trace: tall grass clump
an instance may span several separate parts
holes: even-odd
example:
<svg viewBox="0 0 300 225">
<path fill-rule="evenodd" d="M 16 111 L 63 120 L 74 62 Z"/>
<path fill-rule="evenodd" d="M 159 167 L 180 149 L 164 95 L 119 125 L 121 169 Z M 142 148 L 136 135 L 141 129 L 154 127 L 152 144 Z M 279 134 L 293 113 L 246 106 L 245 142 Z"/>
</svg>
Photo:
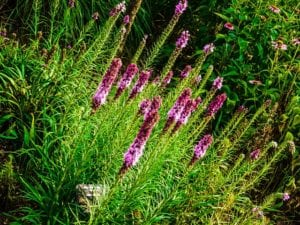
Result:
<svg viewBox="0 0 300 225">
<path fill-rule="evenodd" d="M 20 33 L 11 31 L 9 26 L 0 24 L 0 161 L 0 180 L 1 202 L 0 223 L 10 224 L 274 224 L 284 220 L 289 224 L 297 223 L 299 204 L 299 119 L 300 99 L 298 70 L 296 66 L 299 44 L 296 37 L 292 49 L 279 39 L 273 42 L 269 59 L 270 68 L 261 70 L 279 92 L 277 97 L 264 92 L 257 100 L 250 93 L 248 98 L 235 99 L 241 87 L 234 87 L 226 68 L 218 65 L 228 58 L 227 50 L 222 58 L 219 52 L 228 48 L 228 43 L 218 42 L 222 35 L 217 29 L 216 40 L 201 44 L 200 48 L 193 49 L 194 32 L 183 27 L 177 28 L 181 16 L 187 12 L 188 1 L 180 0 L 172 5 L 172 16 L 166 27 L 153 43 L 147 44 L 145 35 L 132 58 L 126 58 L 125 41 L 143 1 L 135 1 L 131 12 L 126 11 L 126 2 L 114 2 L 110 9 L 100 11 L 93 0 L 91 4 L 93 11 L 86 20 L 88 1 L 72 1 L 44 3 L 37 1 L 18 1 L 14 9 L 10 11 L 7 5 L 7 23 L 22 12 L 34 19 L 29 26 L 20 28 Z M 232 37 L 238 23 L 219 13 L 215 14 L 225 20 L 224 28 L 229 32 L 228 37 Z M 161 49 L 169 42 L 173 46 L 166 62 L 162 64 Z M 180 30 L 180 36 L 175 41 L 169 40 L 176 29 Z M 238 32 L 234 43 L 239 45 L 243 34 Z M 270 11 L 279 15 L 278 7 L 270 5 Z M 282 71 L 293 79 L 280 79 Z M 242 3 L 234 3 L 234 7 L 243 9 Z M 46 8 L 49 12 L 49 19 L 43 16 Z M 258 79 L 250 84 L 260 85 Z M 289 17 L 287 5 L 285 17 Z"/>
</svg>

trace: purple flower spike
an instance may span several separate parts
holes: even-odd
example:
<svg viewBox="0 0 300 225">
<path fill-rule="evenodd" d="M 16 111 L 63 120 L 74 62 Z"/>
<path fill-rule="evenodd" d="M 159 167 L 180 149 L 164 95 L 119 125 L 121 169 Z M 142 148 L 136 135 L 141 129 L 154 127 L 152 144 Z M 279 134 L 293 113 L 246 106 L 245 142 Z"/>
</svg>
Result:
<svg viewBox="0 0 300 225">
<path fill-rule="evenodd" d="M 128 23 L 129 25 L 130 20 L 130 16 L 128 15 L 126 15 L 123 20 L 123 24 L 127 25 Z"/>
<path fill-rule="evenodd" d="M 208 134 L 209 135 L 205 135 L 198 143 L 195 147 L 194 149 L 194 153 L 193 157 L 190 162 L 190 165 L 192 165 L 198 160 L 201 158 L 203 158 L 206 153 L 207 150 L 212 143 L 213 142 L 213 138 L 212 135 Z"/>
<path fill-rule="evenodd" d="M 250 158 L 253 160 L 257 160 L 259 158 L 261 150 L 259 149 L 257 149 L 253 151 L 250 153 Z"/>
<path fill-rule="evenodd" d="M 183 31 L 181 34 L 181 35 L 176 42 L 176 47 L 182 49 L 186 47 L 189 39 L 190 37 L 189 31 Z"/>
<path fill-rule="evenodd" d="M 110 67 L 104 76 L 103 79 L 96 92 L 92 99 L 92 105 L 93 111 L 95 111 L 102 105 L 106 102 L 106 99 L 113 84 L 117 76 L 122 65 L 122 63 L 121 59 L 117 58 L 113 60 L 111 65 L 110 66 Z"/>
<path fill-rule="evenodd" d="M 178 121 L 181 115 L 181 114 L 185 107 L 186 103 L 190 100 L 191 95 L 191 91 L 192 92 L 190 88 L 186 88 L 178 98 L 173 106 L 168 113 L 168 119 L 163 130 L 163 132 L 166 132 L 173 123 Z"/>
<path fill-rule="evenodd" d="M 192 113 L 193 112 L 194 112 L 202 101 L 202 100 L 199 96 L 198 98 L 191 100 L 193 99 L 189 99 L 185 105 L 184 109 L 183 109 L 179 118 L 173 130 L 172 131 L 173 135 L 183 124 L 186 124 L 188 120 Z"/>
<path fill-rule="evenodd" d="M 287 201 L 291 198 L 290 197 L 289 193 L 285 192 L 283 195 L 282 199 L 284 200 L 282 201 Z"/>
<path fill-rule="evenodd" d="M 188 5 L 188 4 L 187 0 L 179 0 L 179 1 L 175 8 L 175 15 L 178 16 L 182 14 L 186 9 Z"/>
<path fill-rule="evenodd" d="M 128 66 L 126 70 L 118 84 L 118 89 L 116 93 L 115 98 L 116 99 L 120 96 L 125 89 L 129 87 L 134 77 L 138 72 L 139 70 L 136 64 L 133 63 L 129 65 Z"/>
<path fill-rule="evenodd" d="M 173 71 L 169 71 L 167 75 L 163 78 L 162 82 L 162 86 L 165 87 L 169 84 L 174 74 Z"/>
<path fill-rule="evenodd" d="M 109 14 L 111 17 L 114 16 L 118 15 L 120 12 L 125 12 L 126 10 L 125 1 L 122 2 L 118 4 L 111 10 Z"/>
<path fill-rule="evenodd" d="M 69 0 L 68 3 L 69 8 L 74 8 L 75 6 L 75 0 Z"/>
<path fill-rule="evenodd" d="M 213 116 L 218 112 L 221 107 L 222 109 L 223 104 L 227 98 L 227 96 L 224 92 L 223 94 L 217 96 L 209 105 L 207 109 L 207 115 L 209 116 Z"/>
<path fill-rule="evenodd" d="M 122 175 L 126 173 L 132 166 L 136 165 L 143 153 L 146 143 L 148 140 L 155 125 L 159 119 L 158 110 L 161 104 L 161 99 L 159 96 L 154 98 L 152 102 L 151 101 L 150 109 L 147 113 L 144 121 L 136 137 L 126 153 L 124 155 L 124 159 L 123 164 L 119 172 L 119 175 Z"/>
<path fill-rule="evenodd" d="M 150 99 L 146 99 L 142 101 L 139 106 L 139 110 L 138 114 L 141 115 L 146 115 L 150 109 L 151 101 Z"/>
<path fill-rule="evenodd" d="M 228 22 L 224 24 L 224 27 L 229 30 L 234 30 L 234 25 L 232 23 Z"/>
<path fill-rule="evenodd" d="M 222 88 L 223 78 L 218 76 L 214 81 L 213 84 L 212 88 L 216 90 L 220 90 Z"/>
<path fill-rule="evenodd" d="M 206 44 L 203 48 L 204 53 L 207 55 L 211 53 L 213 53 L 215 47 L 213 43 L 208 43 L 210 44 Z"/>
<path fill-rule="evenodd" d="M 227 98 L 226 92 L 222 94 L 217 96 L 209 105 L 207 109 L 207 115 L 210 116 L 214 116 L 219 110 L 220 109 Z"/>
<path fill-rule="evenodd" d="M 129 99 L 133 99 L 138 93 L 142 92 L 142 91 L 144 87 L 147 83 L 151 75 L 151 71 L 142 71 L 132 90 L 130 94 Z"/>
<path fill-rule="evenodd" d="M 187 65 L 181 73 L 180 77 L 183 79 L 187 77 L 188 77 L 188 76 L 192 70 L 192 67 L 189 65 Z"/>
<path fill-rule="evenodd" d="M 272 41 L 272 44 L 273 48 L 277 50 L 277 49 L 286 51 L 288 47 L 288 46 L 280 41 L 275 41 L 277 42 Z"/>
</svg>

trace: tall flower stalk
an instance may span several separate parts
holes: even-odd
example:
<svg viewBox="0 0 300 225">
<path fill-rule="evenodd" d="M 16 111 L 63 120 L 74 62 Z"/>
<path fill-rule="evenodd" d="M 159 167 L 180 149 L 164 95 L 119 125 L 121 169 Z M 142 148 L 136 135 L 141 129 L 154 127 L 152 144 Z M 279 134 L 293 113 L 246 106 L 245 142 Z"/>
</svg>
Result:
<svg viewBox="0 0 300 225">
<path fill-rule="evenodd" d="M 201 139 L 195 147 L 194 150 L 194 154 L 189 164 L 190 165 L 194 165 L 196 161 L 197 161 L 201 158 L 203 158 L 206 153 L 207 150 L 212 143 L 213 142 L 213 138 L 212 135 L 208 134 Z"/>
<path fill-rule="evenodd" d="M 123 164 L 119 172 L 119 176 L 124 174 L 132 167 L 136 165 L 140 158 L 143 154 L 144 149 L 147 142 L 156 123 L 158 122 L 159 118 L 158 110 L 159 110 L 161 103 L 162 99 L 158 96 L 153 99 L 148 111 L 148 112 L 145 113 L 145 119 L 136 137 L 131 145 L 127 151 L 124 155 L 124 159 Z"/>
<path fill-rule="evenodd" d="M 137 62 L 139 59 L 141 54 L 145 47 L 148 36 L 149 35 L 145 35 L 139 45 L 136 52 L 135 53 L 134 57 L 132 58 L 131 63 L 137 63 Z"/>
<path fill-rule="evenodd" d="M 169 111 L 168 114 L 168 118 L 163 130 L 164 133 L 168 131 L 168 130 L 174 123 L 178 121 L 181 115 L 181 114 L 185 107 L 187 103 L 190 99 L 192 92 L 190 88 L 188 88 L 184 90 L 178 98 L 173 106 Z"/>
<path fill-rule="evenodd" d="M 183 12 L 186 10 L 187 6 L 187 0 L 179 0 L 178 4 L 176 5 L 174 14 L 172 18 L 167 26 L 159 38 L 155 43 L 147 57 L 147 58 L 144 64 L 144 68 L 146 69 L 150 68 L 153 64 L 155 59 L 158 55 L 162 47 L 167 39 L 170 35 L 178 21 Z"/>
<path fill-rule="evenodd" d="M 131 91 L 129 98 L 130 99 L 131 99 L 135 98 L 138 93 L 142 92 L 143 89 L 147 83 L 151 75 L 151 71 L 147 70 L 149 71 L 142 71 L 139 77 Z"/>
<path fill-rule="evenodd" d="M 117 58 L 113 60 L 110 66 L 110 67 L 104 76 L 102 81 L 100 85 L 98 86 L 97 90 L 92 99 L 92 107 L 94 113 L 101 105 L 103 105 L 106 101 L 106 99 L 116 78 L 122 65 L 122 63 L 121 59 Z"/>
<path fill-rule="evenodd" d="M 169 58 L 168 61 L 163 69 L 161 73 L 161 77 L 165 77 L 169 71 L 170 71 L 174 64 L 176 60 L 182 51 L 182 49 L 186 47 L 187 44 L 190 37 L 189 31 L 183 31 L 178 39 L 176 43 L 176 47 Z"/>
<path fill-rule="evenodd" d="M 134 77 L 138 72 L 139 69 L 138 68 L 136 64 L 132 63 L 127 67 L 127 68 L 121 79 L 118 84 L 118 88 L 116 93 L 115 98 L 116 99 L 120 96 L 125 89 L 129 87 Z"/>
</svg>

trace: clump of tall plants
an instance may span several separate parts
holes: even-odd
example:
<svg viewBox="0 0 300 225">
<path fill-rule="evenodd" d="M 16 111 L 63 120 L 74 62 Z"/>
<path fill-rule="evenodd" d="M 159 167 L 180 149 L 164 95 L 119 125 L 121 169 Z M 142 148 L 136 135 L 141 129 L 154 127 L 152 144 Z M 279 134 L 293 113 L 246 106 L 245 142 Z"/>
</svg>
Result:
<svg viewBox="0 0 300 225">
<path fill-rule="evenodd" d="M 292 178 L 298 176 L 299 168 L 294 133 L 298 124 L 299 93 L 294 89 L 298 85 L 296 77 L 284 84 L 290 86 L 289 92 L 281 95 L 288 104 L 282 108 L 278 99 L 266 99 L 256 107 L 241 105 L 234 108 L 230 106 L 230 89 L 223 87 L 227 77 L 217 76 L 213 66 L 206 63 L 219 47 L 216 42 L 203 45 L 194 62 L 186 63 L 179 73 L 176 66 L 178 59 L 193 38 L 188 30 L 183 29 L 173 46 L 170 56 L 164 65 L 159 65 L 161 51 L 188 6 L 188 0 L 179 0 L 174 7 L 172 16 L 167 26 L 151 45 L 147 44 L 147 35 L 142 39 L 133 58 L 126 59 L 120 54 L 141 2 L 136 0 L 135 13 L 126 13 L 126 2 L 118 2 L 107 14 L 107 20 L 102 21 L 101 28 L 97 29 L 100 12 L 93 12 L 77 38 L 67 45 L 62 41 L 65 31 L 67 36 L 73 33 L 65 25 L 72 24 L 71 15 L 80 16 L 80 2 L 71 0 L 64 3 L 64 16 L 58 26 L 53 25 L 59 9 L 57 0 L 48 5 L 51 18 L 48 32 L 39 31 L 39 21 L 34 23 L 33 36 L 23 44 L 16 33 L 9 33 L 5 28 L 1 28 L 0 39 L 0 98 L 1 152 L 5 157 L 5 164 L 0 169 L 0 187 L 5 190 L 5 196 L 0 197 L 11 204 L 7 199 L 21 198 L 17 207 L 7 206 L 6 212 L 2 213 L 3 223 L 10 221 L 16 224 L 209 224 L 267 224 L 277 220 L 276 213 L 297 204 L 296 196 L 299 184 Z M 93 190 L 83 202 L 78 200 L 76 186 L 104 187 L 101 195 L 95 195 Z M 34 0 L 34 19 L 39 20 L 39 12 L 43 4 Z M 292 177 L 282 172 L 284 163 L 288 163 L 287 169 L 292 170 Z M 278 56 L 284 46 L 276 42 L 274 46 Z M 224 26 L 231 31 L 236 28 L 229 20 Z M 275 179 L 277 172 L 281 181 Z"/>
</svg>

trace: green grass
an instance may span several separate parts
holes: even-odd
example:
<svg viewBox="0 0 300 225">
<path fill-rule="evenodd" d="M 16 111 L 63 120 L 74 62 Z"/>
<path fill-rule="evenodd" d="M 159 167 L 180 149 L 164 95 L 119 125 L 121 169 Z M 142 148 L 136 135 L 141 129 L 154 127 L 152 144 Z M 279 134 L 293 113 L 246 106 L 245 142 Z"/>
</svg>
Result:
<svg viewBox="0 0 300 225">
<path fill-rule="evenodd" d="M 300 93 L 299 88 L 299 45 L 293 46 L 290 42 L 292 38 L 299 37 L 299 24 L 294 1 L 278 3 L 282 11 L 279 15 L 271 12 L 267 7 L 274 2 L 259 2 L 255 5 L 249 1 L 216 4 L 213 0 L 209 6 L 211 19 L 207 29 L 216 29 L 212 37 L 194 36 L 198 31 L 192 29 L 192 46 L 183 51 L 173 67 L 175 76 L 165 90 L 151 83 L 133 101 L 128 101 L 129 90 L 125 91 L 118 100 L 112 100 L 116 90 L 116 84 L 109 95 L 107 103 L 99 108 L 95 114 L 91 114 L 91 99 L 106 70 L 117 53 L 121 38 L 119 30 L 121 18 L 108 18 L 107 11 L 119 1 L 108 4 L 96 2 L 76 1 L 76 8 L 68 8 L 67 2 L 54 1 L 48 4 L 37 1 L 18 1 L 13 9 L 5 8 L 6 21 L 0 24 L 0 30 L 7 27 L 8 37 L 0 37 L 0 156 L 0 184 L 1 202 L 0 223 L 23 224 L 273 224 L 282 221 L 292 225 L 299 222 L 299 196 L 300 191 L 299 134 Z M 141 100 L 159 95 L 164 100 L 159 111 L 160 118 L 151 135 L 140 161 L 121 178 L 117 175 L 123 163 L 123 156 L 134 139 L 144 119 L 137 115 Z M 155 64 L 153 79 L 164 66 L 165 52 L 174 45 L 174 38 L 189 22 L 188 14 L 195 13 L 192 22 L 203 9 L 191 1 L 190 7 L 174 29 L 168 30 L 152 39 L 159 41 L 147 45 L 140 59 L 136 59 L 140 68 L 150 54 L 146 67 Z M 162 134 L 168 112 L 181 92 L 186 87 L 193 89 L 193 98 L 201 96 L 205 102 L 192 115 L 187 124 L 174 135 Z M 77 184 L 106 184 L 110 191 L 91 205 L 91 210 L 88 214 L 77 200 L 76 189 Z M 204 158 L 191 167 L 187 166 L 192 157 L 194 146 L 202 136 L 209 133 L 213 135 L 214 141 Z M 228 99 L 220 112 L 213 119 L 205 116 L 206 107 L 215 95 L 226 91 Z M 141 42 L 143 25 L 139 27 L 139 16 L 146 15 L 145 9 L 156 10 L 167 1 L 161 1 L 152 5 L 151 1 L 144 1 L 131 37 L 138 31 L 135 44 Z M 188 63 L 196 68 L 186 80 L 180 80 L 178 70 Z M 203 57 L 202 46 L 213 40 L 217 49 L 210 56 Z M 225 77 L 222 91 L 210 91 L 212 83 L 216 76 Z M 273 50 L 270 41 L 283 39 L 284 43 L 289 43 L 287 51 Z M 261 148 L 261 156 L 256 160 L 250 160 L 250 151 Z M 226 31 L 222 26 L 228 20 L 236 26 L 235 31 Z M 135 49 L 128 40 L 124 55 L 132 55 Z M 197 74 L 207 74 L 199 85 L 192 83 Z M 102 21 L 93 21 L 90 14 L 98 10 Z M 245 104 L 250 112 L 237 112 L 238 106 Z M 123 72 L 131 59 L 121 56 L 123 60 Z M 290 193 L 291 199 L 287 201 L 281 200 L 284 192 Z M 175 1 L 170 10 L 165 23 L 172 17 Z M 261 80 L 262 85 L 248 84 L 253 79 Z M 251 210 L 256 207 L 263 211 L 264 217 Z M 273 100 L 269 106 L 265 101 L 269 99 Z M 11 33 L 17 29 L 17 38 Z M 44 31 L 40 38 L 39 31 Z M 267 17 L 265 22 L 261 16 Z"/>
</svg>

